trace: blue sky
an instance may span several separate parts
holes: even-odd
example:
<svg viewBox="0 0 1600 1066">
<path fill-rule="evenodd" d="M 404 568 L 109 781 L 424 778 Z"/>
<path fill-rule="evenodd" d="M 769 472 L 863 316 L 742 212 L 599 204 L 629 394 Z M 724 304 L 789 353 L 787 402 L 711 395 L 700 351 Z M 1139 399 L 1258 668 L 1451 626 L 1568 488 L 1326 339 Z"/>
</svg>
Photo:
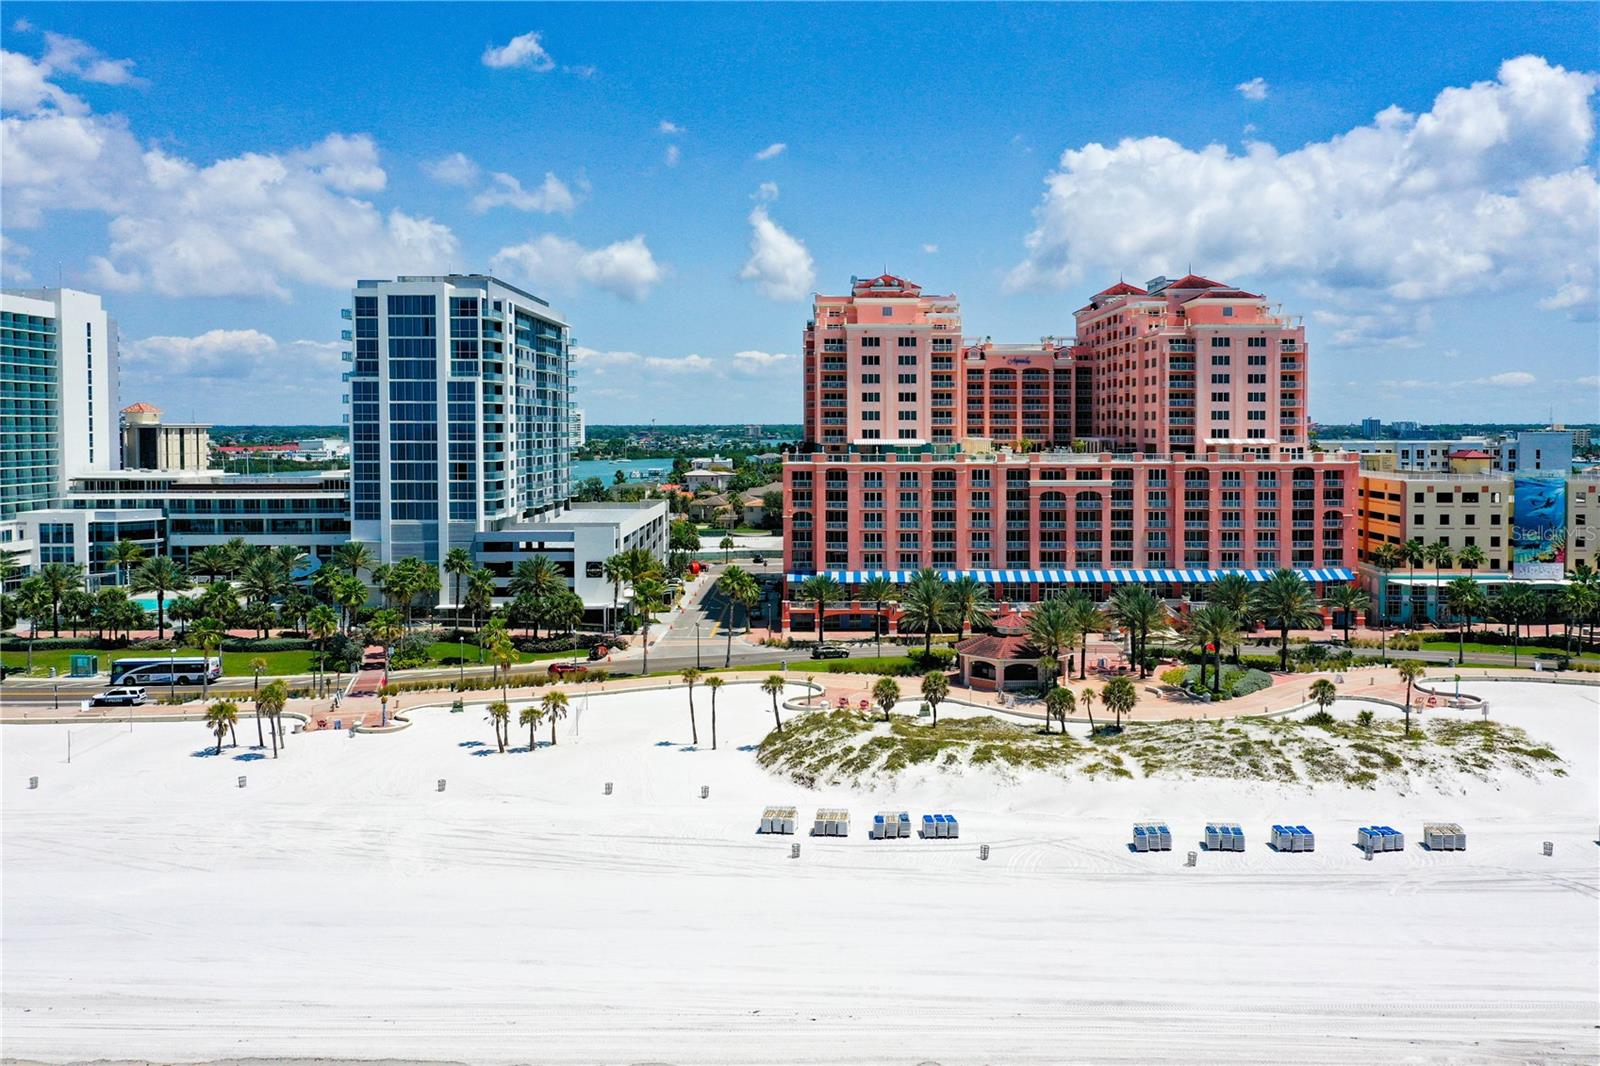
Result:
<svg viewBox="0 0 1600 1066">
<path fill-rule="evenodd" d="M 1314 419 L 1592 420 L 1600 416 L 1600 349 L 1595 326 L 1597 231 L 1594 5 L 705 6 L 55 5 L 9 3 L 4 22 L 3 257 L 7 284 L 67 284 L 102 292 L 123 327 L 125 396 L 209 421 L 337 421 L 339 312 L 354 277 L 490 269 L 547 297 L 574 322 L 580 398 L 592 421 L 798 421 L 799 343 L 811 291 L 842 292 L 851 275 L 890 270 L 962 299 L 966 333 L 1017 342 L 1071 331 L 1071 312 L 1121 273 L 1133 280 L 1190 269 L 1268 293 L 1310 326 Z"/>
</svg>

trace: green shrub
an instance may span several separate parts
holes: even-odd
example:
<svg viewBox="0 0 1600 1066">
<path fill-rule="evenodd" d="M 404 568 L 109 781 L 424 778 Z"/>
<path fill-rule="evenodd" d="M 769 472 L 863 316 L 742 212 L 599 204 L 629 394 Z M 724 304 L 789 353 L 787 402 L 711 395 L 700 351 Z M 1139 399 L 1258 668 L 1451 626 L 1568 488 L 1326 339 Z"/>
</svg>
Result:
<svg viewBox="0 0 1600 1066">
<path fill-rule="evenodd" d="M 1230 680 L 1228 673 L 1224 671 L 1224 679 L 1231 684 L 1231 696 L 1236 697 L 1247 695 L 1271 687 L 1272 681 L 1270 675 L 1258 669 L 1250 669 L 1242 672 Z"/>
<path fill-rule="evenodd" d="M 1171 668 L 1160 673 L 1160 680 L 1165 684 L 1172 686 L 1182 686 L 1185 682 L 1189 673 L 1189 668 L 1180 666 Z"/>
<path fill-rule="evenodd" d="M 1366 727 L 1370 727 L 1374 724 L 1375 718 L 1374 712 L 1369 709 L 1364 709 L 1356 715 L 1356 722 L 1359 726 Z"/>
<path fill-rule="evenodd" d="M 1337 719 L 1328 710 L 1320 709 L 1302 720 L 1308 725 L 1329 729 L 1337 725 Z"/>
</svg>

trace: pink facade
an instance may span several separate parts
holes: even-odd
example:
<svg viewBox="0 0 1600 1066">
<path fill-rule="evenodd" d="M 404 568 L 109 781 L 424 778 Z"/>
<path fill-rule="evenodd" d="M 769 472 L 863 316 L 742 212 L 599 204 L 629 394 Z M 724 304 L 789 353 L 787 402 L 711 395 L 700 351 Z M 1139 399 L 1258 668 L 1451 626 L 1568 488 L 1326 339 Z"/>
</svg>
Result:
<svg viewBox="0 0 1600 1066">
<path fill-rule="evenodd" d="M 785 463 L 786 569 L 789 574 L 936 571 L 978 571 L 999 600 L 1031 601 L 1057 585 L 1140 580 L 1180 597 L 1204 579 L 1151 572 L 1298 569 L 1334 581 L 1355 562 L 1354 500 L 1358 465 L 1353 455 L 1308 453 L 1303 325 L 1270 313 L 1265 298 L 1193 275 L 1145 289 L 1119 282 L 1076 313 L 1078 337 L 1023 345 L 959 341 L 959 307 L 954 297 L 925 297 L 914 283 L 888 275 L 854 283 L 850 297 L 819 296 L 806 334 L 805 432 L 816 450 Z"/>
<path fill-rule="evenodd" d="M 850 296 L 818 296 L 804 336 L 804 435 L 827 452 L 844 452 L 851 443 L 864 440 L 953 442 L 960 423 L 956 367 L 961 345 L 960 307 L 953 296 L 925 296 L 917 285 L 886 274 L 874 279 L 854 279 Z"/>
<path fill-rule="evenodd" d="M 1272 314 L 1265 298 L 1192 274 L 1175 281 L 1155 279 L 1148 290 L 1122 282 L 1103 291 L 1076 313 L 1077 344 L 1072 354 L 1093 367 L 1092 434 L 1120 448 L 1167 454 L 1200 453 L 1220 449 L 1248 449 L 1267 455 L 1275 444 L 1302 448 L 1308 439 L 1305 330 L 1298 318 Z"/>
<path fill-rule="evenodd" d="M 1358 467 L 1352 456 L 1317 454 L 1302 460 L 1265 460 L 1250 456 L 1179 457 L 1066 453 L 935 454 L 884 447 L 881 454 L 858 453 L 786 463 L 786 561 L 788 572 L 887 570 L 1215 569 L 1340 568 L 1353 564 L 1355 531 L 1349 519 Z M 1006 588 L 1003 599 L 1033 599 L 1034 595 Z"/>
</svg>

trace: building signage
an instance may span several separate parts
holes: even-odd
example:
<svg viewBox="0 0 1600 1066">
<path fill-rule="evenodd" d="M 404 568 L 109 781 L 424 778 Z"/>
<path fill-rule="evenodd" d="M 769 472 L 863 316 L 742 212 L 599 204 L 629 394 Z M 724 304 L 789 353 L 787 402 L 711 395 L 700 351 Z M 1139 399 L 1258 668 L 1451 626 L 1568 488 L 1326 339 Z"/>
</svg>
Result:
<svg viewBox="0 0 1600 1066">
<path fill-rule="evenodd" d="M 1516 477 L 1514 481 L 1514 499 L 1511 534 L 1512 574 L 1514 578 L 1538 580 L 1560 579 L 1564 576 L 1566 557 L 1566 480 L 1558 477 Z"/>
</svg>

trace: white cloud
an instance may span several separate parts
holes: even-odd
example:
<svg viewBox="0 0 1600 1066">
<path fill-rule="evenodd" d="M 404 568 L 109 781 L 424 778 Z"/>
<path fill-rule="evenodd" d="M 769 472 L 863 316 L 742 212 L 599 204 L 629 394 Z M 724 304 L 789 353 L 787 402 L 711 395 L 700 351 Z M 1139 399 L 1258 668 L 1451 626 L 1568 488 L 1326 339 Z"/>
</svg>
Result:
<svg viewBox="0 0 1600 1066">
<path fill-rule="evenodd" d="M 665 272 L 655 260 L 642 235 L 590 250 L 569 239 L 547 234 L 527 243 L 502 248 L 491 258 L 491 268 L 495 273 L 523 277 L 529 284 L 573 291 L 584 286 L 598 288 L 630 301 L 642 301 L 663 278 Z"/>
<path fill-rule="evenodd" d="M 633 370 L 657 371 L 671 374 L 712 371 L 716 365 L 713 360 L 695 353 L 677 357 L 646 356 L 632 351 L 603 351 L 581 346 L 573 346 L 571 352 L 575 364 L 580 370 L 600 375 L 606 369 L 622 368 Z"/>
<path fill-rule="evenodd" d="M 22 259 L 31 253 L 31 249 L 0 233 L 0 278 L 9 283 L 25 284 L 32 280 L 32 273 L 22 264 Z"/>
<path fill-rule="evenodd" d="M 79 115 L 87 113 L 89 107 L 82 99 L 49 81 L 52 71 L 48 65 L 22 54 L 8 51 L 0 51 L 0 106 L 7 112 L 25 114 L 37 112 L 48 106 L 64 114 Z"/>
<path fill-rule="evenodd" d="M 777 183 L 770 181 L 761 182 L 752 198 L 760 202 L 769 203 L 779 199 L 779 187 Z"/>
<path fill-rule="evenodd" d="M 1235 86 L 1236 91 L 1247 100 L 1254 101 L 1260 101 L 1266 99 L 1269 93 L 1268 83 L 1261 77 L 1258 76 Z"/>
<path fill-rule="evenodd" d="M 1581 377 L 1575 380 L 1575 384 L 1586 387 L 1596 388 L 1600 388 L 1600 375 L 1592 375 Z"/>
<path fill-rule="evenodd" d="M 679 162 L 681 158 L 681 148 L 676 144 L 670 144 L 665 148 L 664 159 L 665 165 L 669 167 L 675 167 Z"/>
<path fill-rule="evenodd" d="M 472 208 L 479 213 L 500 206 L 508 206 L 519 210 L 546 213 L 569 213 L 577 207 L 578 200 L 571 188 L 552 173 L 547 172 L 540 186 L 532 190 L 525 190 L 517 179 L 509 174 L 497 172 L 490 175 L 490 185 L 472 199 Z"/>
<path fill-rule="evenodd" d="M 804 244 L 770 218 L 767 207 L 764 202 L 757 205 L 747 218 L 751 227 L 750 256 L 740 273 L 741 280 L 752 281 L 763 294 L 775 300 L 800 300 L 811 294 L 815 281 L 814 260 Z M 776 198 L 778 188 L 771 183 L 764 183 L 758 196 L 764 201 Z"/>
<path fill-rule="evenodd" d="M 42 65 L 5 52 L 5 114 L 0 121 L 0 183 L 7 228 L 37 227 L 52 210 L 88 210 L 108 214 L 109 254 L 89 257 L 89 277 L 105 288 L 123 291 L 148 287 L 169 295 L 271 295 L 286 299 L 294 282 L 345 289 L 354 277 L 379 273 L 427 273 L 447 267 L 459 251 L 454 234 L 442 224 L 397 210 L 383 211 L 365 197 L 387 187 L 376 144 L 369 135 L 333 133 L 306 147 L 280 152 L 250 152 L 201 164 L 139 142 L 119 115 L 96 115 L 48 82 L 38 82 Z"/>
<path fill-rule="evenodd" d="M 932 243 L 926 243 L 921 246 L 922 251 L 927 254 L 936 254 L 939 250 L 939 245 Z"/>
<path fill-rule="evenodd" d="M 493 46 L 487 47 L 481 57 L 483 65 L 493 69 L 524 68 L 543 73 L 554 69 L 555 62 L 543 46 L 538 32 L 529 32 L 512 38 L 507 44 L 497 47 Z"/>
<path fill-rule="evenodd" d="M 237 330 L 216 328 L 196 336 L 153 336 L 132 341 L 122 346 L 120 357 L 130 368 L 155 367 L 165 373 L 208 376 L 240 369 L 278 350 L 278 343 L 272 336 L 254 329 Z"/>
<path fill-rule="evenodd" d="M 435 160 L 426 161 L 421 164 L 422 171 L 432 180 L 441 184 L 464 187 L 470 186 L 476 182 L 480 171 L 478 164 L 464 153 L 456 152 Z"/>
<path fill-rule="evenodd" d="M 1440 92 L 1427 113 L 1416 116 L 1390 106 L 1368 124 L 1282 154 L 1270 145 L 1251 142 L 1240 155 L 1219 144 L 1192 150 L 1164 137 L 1129 138 L 1113 146 L 1091 144 L 1063 152 L 1026 240 L 1027 254 L 1007 278 L 1010 288 L 1058 288 L 1134 265 L 1163 266 L 1191 261 L 1213 276 L 1288 280 L 1343 291 L 1368 290 L 1396 300 L 1417 301 L 1483 292 L 1514 284 L 1542 284 L 1592 306 L 1596 269 L 1594 235 L 1600 224 L 1600 189 L 1590 154 L 1596 126 L 1591 99 L 1600 81 L 1593 73 L 1568 71 L 1535 55 L 1502 62 L 1496 79 Z"/>
<path fill-rule="evenodd" d="M 46 30 L 45 37 L 47 48 L 42 62 L 53 71 L 96 83 L 112 85 L 144 84 L 142 80 L 132 73 L 134 62 L 130 59 L 111 59 L 84 41 Z"/>
<path fill-rule="evenodd" d="M 685 132 L 684 128 L 669 120 L 663 119 L 658 126 L 658 131 L 664 135 L 678 135 Z"/>
<path fill-rule="evenodd" d="M 757 350 L 746 350 L 734 353 L 732 357 L 734 369 L 744 373 L 758 373 L 776 368 L 794 361 L 796 356 L 789 353 L 773 353 Z"/>
<path fill-rule="evenodd" d="M 1502 387 L 1520 387 L 1534 384 L 1538 379 L 1531 373 L 1520 371 L 1511 371 L 1499 373 L 1473 381 L 1472 384 Z"/>
<path fill-rule="evenodd" d="M 754 159 L 763 161 L 772 159 L 786 151 L 787 145 L 782 142 L 776 142 L 755 153 Z"/>
</svg>

